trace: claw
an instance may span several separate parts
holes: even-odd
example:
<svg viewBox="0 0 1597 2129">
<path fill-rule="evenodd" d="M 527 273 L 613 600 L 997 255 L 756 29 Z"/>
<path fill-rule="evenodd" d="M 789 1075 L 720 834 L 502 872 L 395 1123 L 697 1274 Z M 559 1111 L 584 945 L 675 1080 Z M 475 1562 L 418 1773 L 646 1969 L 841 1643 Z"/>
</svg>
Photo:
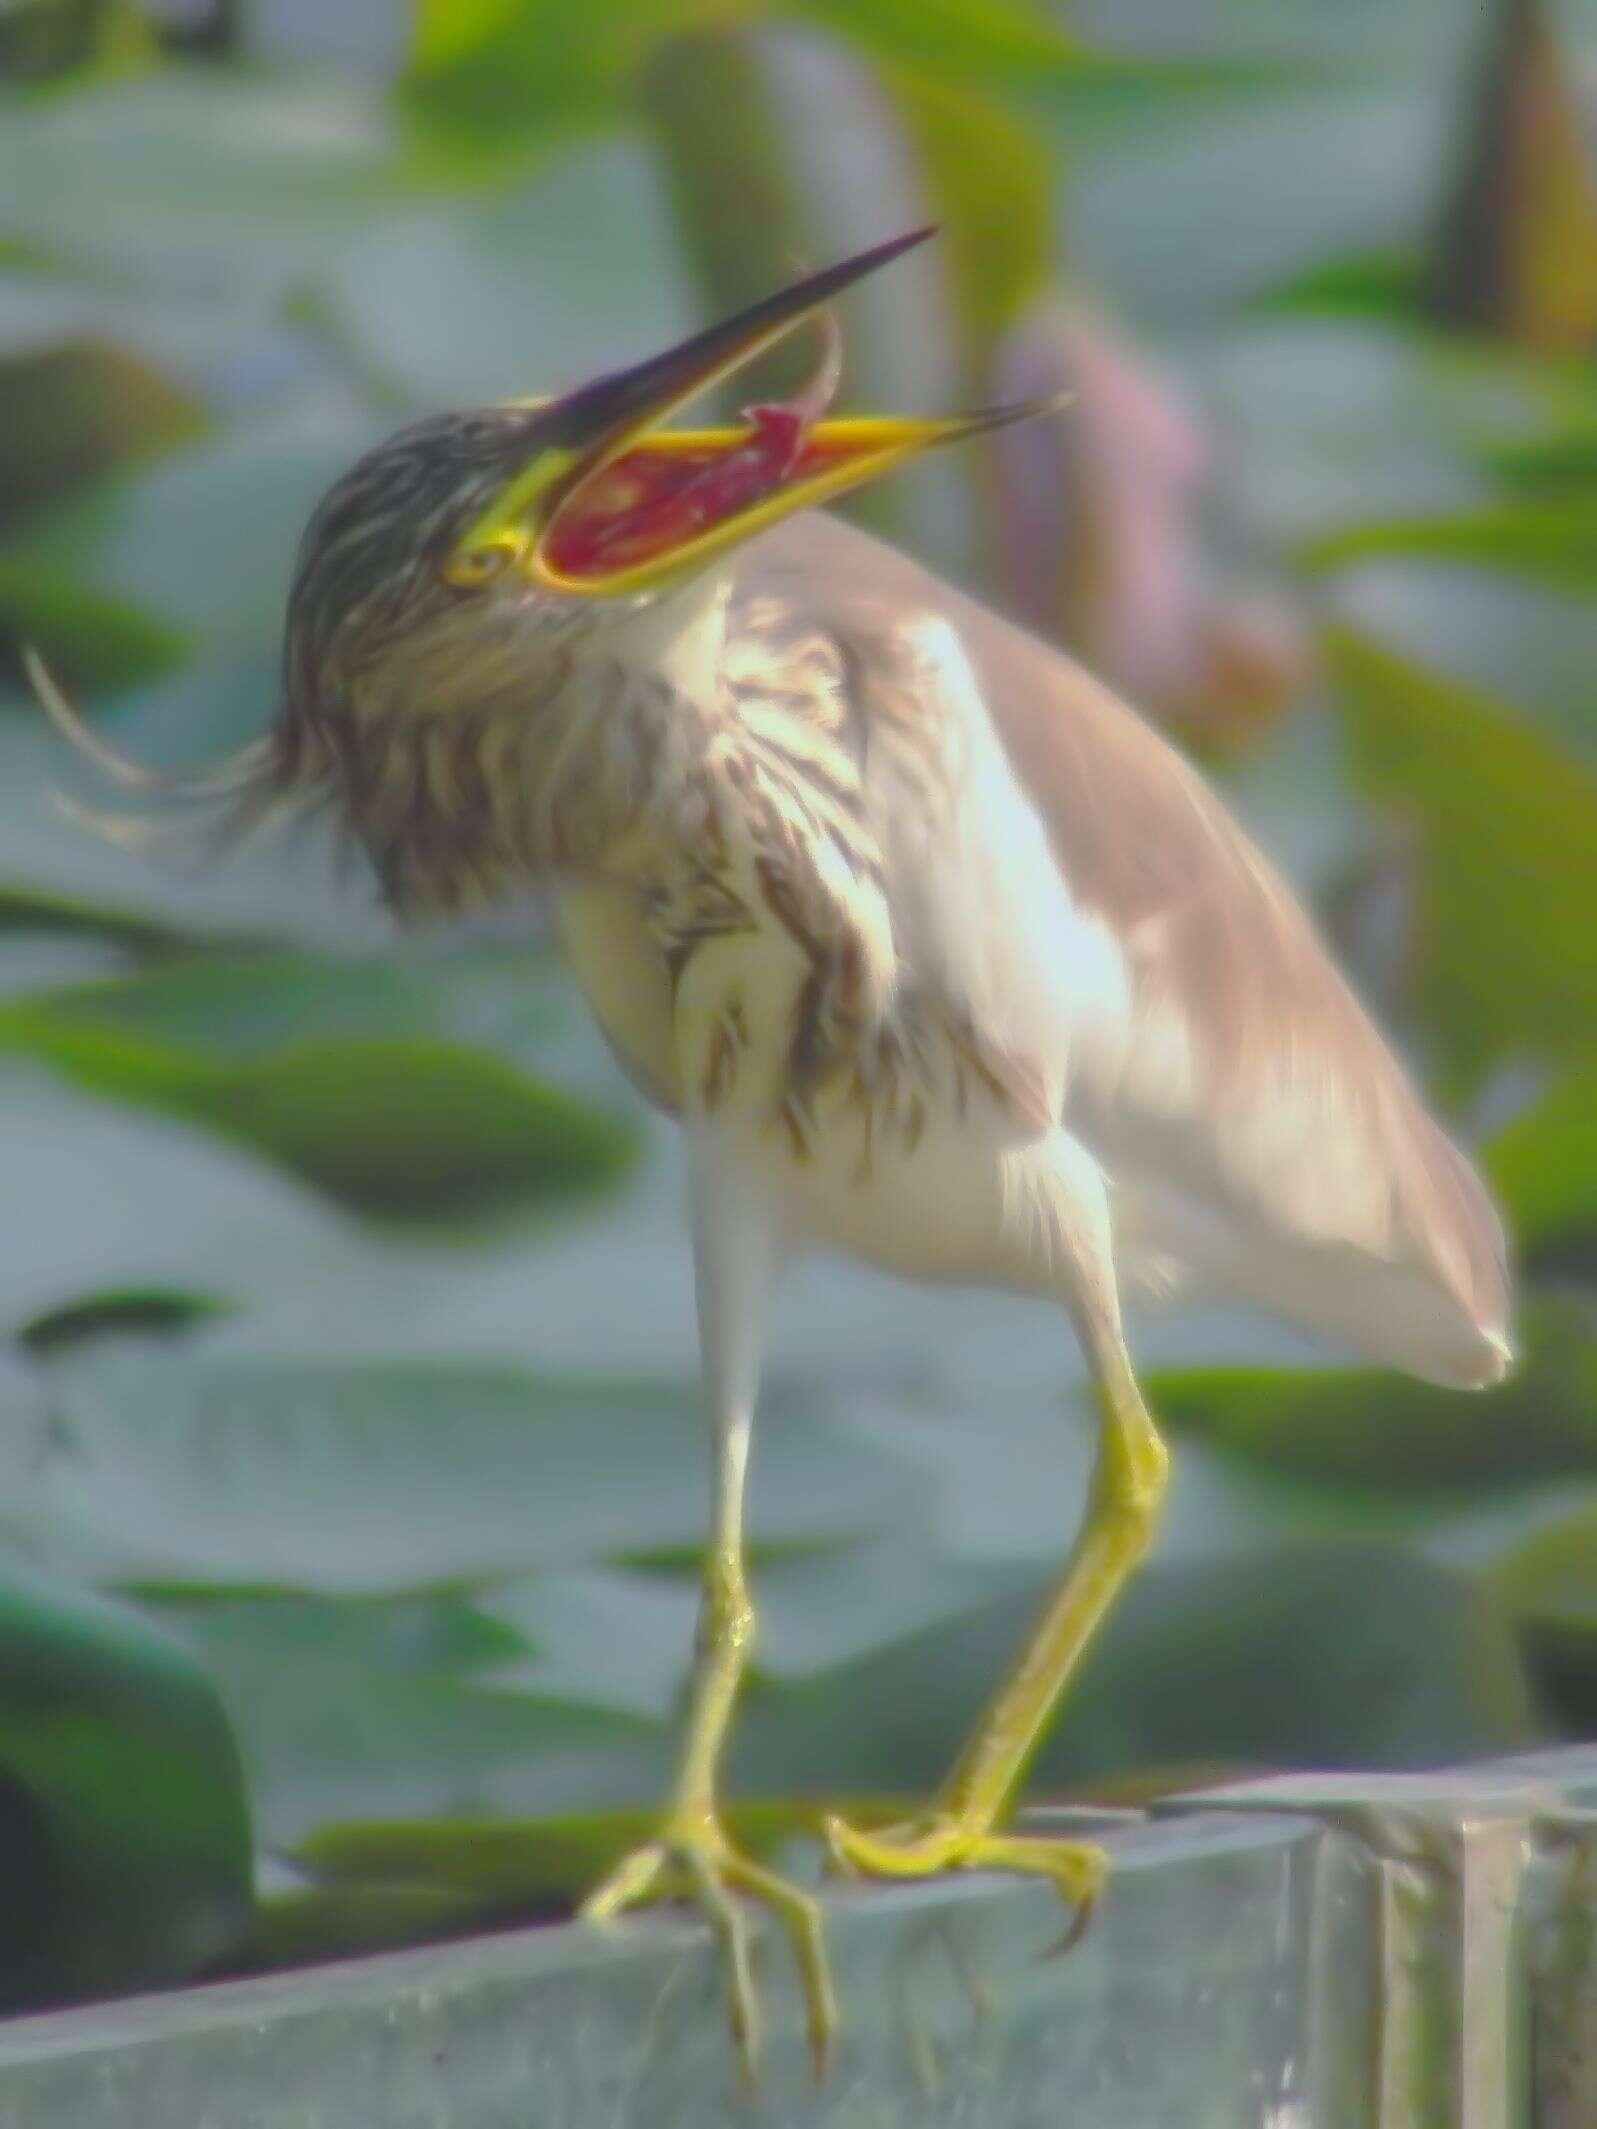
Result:
<svg viewBox="0 0 1597 2129">
<path fill-rule="evenodd" d="M 749 1919 L 737 1893 L 771 1908 L 788 1930 L 805 1995 L 809 2052 L 817 2083 L 827 2074 L 838 2024 L 837 2005 L 818 1904 L 809 1894 L 734 1849 L 717 1822 L 711 1819 L 668 1828 L 660 1839 L 631 1852 L 580 1905 L 577 1918 L 605 1925 L 630 1906 L 684 1892 L 698 1903 L 720 1939 L 727 1962 L 731 2030 L 744 2085 L 753 2093 L 763 2030 L 754 1977 Z"/>
<path fill-rule="evenodd" d="M 815 1899 L 770 1870 L 736 1854 L 729 1859 L 726 1872 L 733 1885 L 768 1905 L 788 1924 L 807 2004 L 807 2030 L 811 2063 L 817 2085 L 826 2078 L 838 2024 L 838 2011 L 818 1905 Z"/>
<path fill-rule="evenodd" d="M 832 1856 L 844 1872 L 898 1878 L 923 1876 L 954 1869 L 990 1869 L 1046 1877 L 1076 1913 L 1069 1930 L 1054 1952 L 1062 1952 L 1078 1941 L 1089 1921 L 1107 1873 L 1107 1853 L 1097 1844 L 1070 1840 L 977 1832 L 951 1817 L 935 1816 L 868 1833 L 835 1816 L 827 1818 L 824 1831 Z"/>
<path fill-rule="evenodd" d="M 762 2035 L 757 1993 L 754 1985 L 747 1918 L 727 1890 L 727 1873 L 714 1867 L 698 1844 L 688 1848 L 684 1857 L 695 1893 L 722 1942 L 728 1969 L 730 2025 L 743 2079 L 751 2095 L 754 2090 Z"/>
</svg>

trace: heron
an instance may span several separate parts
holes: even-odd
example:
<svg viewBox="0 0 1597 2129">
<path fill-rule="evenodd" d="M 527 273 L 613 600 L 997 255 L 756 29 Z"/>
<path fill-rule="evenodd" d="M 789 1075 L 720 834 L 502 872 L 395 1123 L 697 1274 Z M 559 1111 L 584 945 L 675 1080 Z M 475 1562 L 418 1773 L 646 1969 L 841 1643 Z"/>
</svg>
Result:
<svg viewBox="0 0 1597 2129">
<path fill-rule="evenodd" d="M 595 1924 L 667 1895 L 697 1901 L 724 1942 L 736 2043 L 751 2063 L 760 2037 L 750 1920 L 761 1905 L 791 1933 L 816 2063 L 824 2065 L 839 2019 L 819 1902 L 728 1836 L 719 1766 L 755 1631 L 742 1508 L 769 1307 L 784 1267 L 806 1250 L 835 1251 L 922 1283 L 1007 1289 L 1059 1306 L 1074 1330 L 1095 1398 L 1098 1456 L 1079 1531 L 1036 1623 L 933 1801 L 899 1825 L 824 1824 L 838 1866 L 887 1880 L 989 1868 L 1044 1878 L 1084 1917 L 1106 1877 L 1102 1847 L 1008 1826 L 1025 1768 L 1089 1643 L 1154 1539 L 1168 1454 L 1140 1392 L 1121 1321 L 1125 1299 L 1236 1299 L 1390 1366 L 1461 1388 L 1495 1383 L 1510 1364 L 1510 1281 L 1495 1207 L 1332 962 L 1300 902 L 1195 770 L 1146 722 L 1066 655 L 819 506 L 936 448 L 1053 411 L 1032 403 L 951 415 L 836 418 L 835 297 L 931 233 L 917 230 L 801 280 L 656 357 L 563 394 L 421 419 L 370 450 L 326 493 L 304 531 L 287 604 L 281 716 L 226 772 L 187 787 L 225 796 L 236 820 L 323 803 L 365 849 L 401 918 L 476 907 L 541 887 L 599 1027 L 638 1088 L 682 1127 L 712 1483 L 700 1615 L 679 1776 L 652 1838 L 624 1857 L 579 1909 Z M 680 409 L 800 330 L 824 337 L 810 383 L 724 427 L 675 426 Z M 158 781 L 106 753 L 36 668 L 56 717 L 129 783 Z"/>
</svg>

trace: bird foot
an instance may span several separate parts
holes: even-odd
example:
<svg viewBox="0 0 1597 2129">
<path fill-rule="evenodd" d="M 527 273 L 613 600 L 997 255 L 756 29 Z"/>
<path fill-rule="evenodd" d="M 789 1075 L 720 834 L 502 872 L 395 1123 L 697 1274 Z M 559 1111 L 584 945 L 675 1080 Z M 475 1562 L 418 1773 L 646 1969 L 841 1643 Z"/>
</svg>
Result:
<svg viewBox="0 0 1597 2129">
<path fill-rule="evenodd" d="M 995 1870 L 1047 1877 L 1076 1915 L 1061 1949 L 1075 1942 L 1087 1924 L 1108 1870 L 1107 1852 L 1096 1844 L 1066 1839 L 990 1833 L 962 1823 L 952 1815 L 933 1813 L 900 1825 L 866 1832 L 833 1815 L 825 1823 L 825 1835 L 833 1858 L 844 1872 L 891 1878 L 919 1877 L 952 1870 Z"/>
<path fill-rule="evenodd" d="M 696 1901 L 721 1939 L 727 1960 L 732 2034 L 745 2082 L 752 2090 L 761 2041 L 761 2017 L 752 1964 L 748 1914 L 743 1899 L 751 1899 L 774 1911 L 790 1934 L 806 2001 L 809 2050 L 817 2082 L 825 2075 L 837 2029 L 837 2006 L 818 1902 L 794 1884 L 734 1849 L 716 1817 L 709 1814 L 670 1821 L 656 1840 L 631 1851 L 579 1906 L 577 1919 L 603 1923 L 646 1901 L 683 1897 Z"/>
</svg>

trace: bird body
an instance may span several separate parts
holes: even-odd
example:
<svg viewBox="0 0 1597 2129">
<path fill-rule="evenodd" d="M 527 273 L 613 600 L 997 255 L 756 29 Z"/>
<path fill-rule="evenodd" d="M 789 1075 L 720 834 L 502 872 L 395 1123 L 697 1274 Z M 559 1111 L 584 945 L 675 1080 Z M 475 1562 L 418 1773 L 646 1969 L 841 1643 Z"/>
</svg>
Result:
<svg viewBox="0 0 1597 2129">
<path fill-rule="evenodd" d="M 864 533 L 817 517 L 790 520 L 738 552 L 731 610 L 751 630 L 829 644 L 855 709 L 862 757 L 905 734 L 923 781 L 912 791 L 865 768 L 866 813 L 878 835 L 906 992 L 929 983 L 945 1010 L 968 1016 L 979 1051 L 1017 1121 L 1067 1127 L 1110 1179 L 1119 1277 L 1139 1296 L 1221 1297 L 1260 1306 L 1319 1336 L 1428 1378 L 1472 1387 L 1501 1378 L 1507 1361 L 1509 1289 L 1500 1221 L 1476 1175 L 1437 1125 L 1325 951 L 1297 898 L 1195 772 L 1161 736 L 1074 662 Z"/>
<path fill-rule="evenodd" d="M 599 1921 L 666 1889 L 696 1896 L 728 1944 L 736 2032 L 752 2056 L 756 2005 L 739 1894 L 767 1902 L 794 1934 L 819 2059 L 837 2019 L 814 1900 L 736 1851 L 717 1817 L 717 1766 L 755 1624 L 743 1563 L 742 1500 L 771 1290 L 794 1251 L 823 1246 L 920 1280 L 995 1285 L 1048 1297 L 1070 1316 L 1097 1396 L 1100 1456 L 1086 1518 L 1052 1597 L 930 1810 L 887 1833 L 828 1824 L 838 1862 L 880 1876 L 990 1866 L 1043 1874 L 1085 1913 L 1104 1874 L 1091 1844 L 1000 1830 L 1030 1752 L 1097 1626 L 1154 1535 L 1167 1457 L 1139 1393 L 1121 1328 L 1120 1294 L 1223 1293 L 1439 1382 L 1490 1383 L 1508 1363 L 1508 1282 L 1497 1214 L 1332 965 L 1291 891 L 1172 747 L 1070 660 L 863 533 L 806 509 L 926 448 L 1041 410 L 1025 407 L 936 420 L 821 421 L 837 362 L 793 405 L 755 410 L 742 430 L 662 431 L 660 419 L 918 237 L 844 263 L 647 363 L 557 400 L 433 418 L 383 443 L 331 490 L 306 528 L 289 603 L 282 721 L 242 766 L 247 812 L 324 799 L 371 854 L 396 909 L 410 916 L 551 888 L 566 949 L 602 1028 L 641 1090 L 683 1123 L 713 1476 L 701 1630 L 681 1778 L 658 1837 L 627 1857 L 582 1910 Z"/>
<path fill-rule="evenodd" d="M 1290 890 L 1173 748 L 1072 661 L 860 531 L 811 513 L 754 538 L 677 600 L 550 636 L 544 603 L 514 585 L 462 655 L 448 626 L 406 666 L 404 691 L 360 703 L 337 744 L 352 808 L 402 906 L 453 906 L 535 884 L 556 886 L 566 950 L 610 1043 L 649 1098 L 674 1113 L 738 1119 L 788 1240 L 840 1249 L 910 1276 L 1048 1290 L 1052 1274 L 1009 1227 L 1046 1234 L 1017 1153 L 1064 1129 L 1108 1177 L 1119 1281 L 1141 1299 L 1226 1297 L 1431 1379 L 1473 1385 L 1500 1377 L 1506 1357 L 1507 1283 L 1496 1213 L 1343 982 Z M 1013 1219 L 975 1208 L 1007 1189 Z"/>
</svg>

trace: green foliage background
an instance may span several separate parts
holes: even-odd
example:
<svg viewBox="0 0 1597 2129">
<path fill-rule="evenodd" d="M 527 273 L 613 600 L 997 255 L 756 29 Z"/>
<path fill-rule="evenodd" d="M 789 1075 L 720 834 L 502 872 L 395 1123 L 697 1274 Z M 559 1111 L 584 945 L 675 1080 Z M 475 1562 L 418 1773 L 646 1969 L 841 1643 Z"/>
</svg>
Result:
<svg viewBox="0 0 1597 2129">
<path fill-rule="evenodd" d="M 277 624 L 295 538 L 316 494 L 366 442 L 413 410 L 535 390 L 644 354 L 759 286 L 935 215 L 946 239 L 850 309 L 853 401 L 929 405 L 989 394 L 1017 321 L 1049 289 L 1084 295 L 1178 382 L 1206 426 L 1225 530 L 1291 603 L 1311 652 L 1304 686 L 1212 766 L 1317 904 L 1345 960 L 1502 1191 L 1526 1274 L 1521 1374 L 1474 1401 L 1322 1362 L 1265 1325 L 1203 1316 L 1150 1325 L 1138 1340 L 1179 1455 L 1160 1556 L 1107 1634 L 1038 1769 L 1037 1787 L 1134 1790 L 1198 1769 L 1291 1763 L 1420 1764 L 1597 1728 L 1597 245 L 1590 179 L 1597 11 L 1504 5 L 1493 48 L 1470 0 L 1081 0 L 812 0 L 810 5 L 434 0 L 370 19 L 392 69 L 283 53 L 266 6 L 185 42 L 128 6 L 32 0 L 0 21 L 0 643 L 38 642 L 118 742 L 152 760 L 200 759 L 258 733 L 273 708 Z M 689 1279 L 671 1143 L 621 1085 L 533 922 L 401 942 L 313 839 L 200 873 L 111 848 L 51 806 L 53 785 L 96 803 L 8 667 L 0 707 L 0 1858 L 20 1921 L 0 1992 L 33 2003 L 557 1910 L 663 1788 L 689 1648 L 703 1495 Z M 744 1799 L 922 1791 L 939 1773 L 1074 1525 L 1091 1447 L 1073 1348 L 1047 1312 L 987 1296 L 936 1302 L 845 1267 L 800 1276 L 779 1319 L 752 1494 L 763 1635 L 733 1767 Z M 1004 601 L 1003 475 L 972 454 L 869 499 L 873 521 Z M 796 1815 L 781 1801 L 745 1808 L 750 1839 L 777 1840 Z M 1518 153 L 1511 85 L 1548 153 Z"/>
</svg>

